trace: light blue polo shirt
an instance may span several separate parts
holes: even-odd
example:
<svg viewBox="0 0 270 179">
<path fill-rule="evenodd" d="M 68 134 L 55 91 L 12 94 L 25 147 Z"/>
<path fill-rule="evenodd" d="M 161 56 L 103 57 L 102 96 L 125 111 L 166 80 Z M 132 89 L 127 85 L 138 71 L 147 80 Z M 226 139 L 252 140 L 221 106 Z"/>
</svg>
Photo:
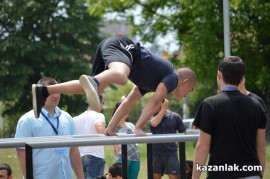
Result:
<svg viewBox="0 0 270 179">
<path fill-rule="evenodd" d="M 33 171 L 35 179 L 72 179 L 73 177 L 72 173 L 72 169 L 69 155 L 70 153 L 70 148 L 68 147 L 66 148 L 58 148 L 36 149 L 33 150 Z M 54 136 L 57 135 L 56 134 L 52 127 L 41 113 L 39 119 L 35 119 L 33 109 L 23 115 L 18 122 L 16 131 L 15 138 L 26 137 Z M 59 118 L 58 135 L 78 135 L 72 118 L 67 112 L 63 111 L 56 107 L 55 110 L 56 112 L 54 116 L 52 116 L 42 107 L 42 111 L 51 123 L 57 128 L 57 121 Z"/>
</svg>

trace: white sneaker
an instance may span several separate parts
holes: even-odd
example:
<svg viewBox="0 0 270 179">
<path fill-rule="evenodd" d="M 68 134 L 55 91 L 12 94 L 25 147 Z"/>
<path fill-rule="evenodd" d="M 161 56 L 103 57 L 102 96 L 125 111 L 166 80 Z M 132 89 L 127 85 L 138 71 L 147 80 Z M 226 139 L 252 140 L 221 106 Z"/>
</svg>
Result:
<svg viewBox="0 0 270 179">
<path fill-rule="evenodd" d="M 81 75 L 79 79 L 80 83 L 84 90 L 85 91 L 88 103 L 88 104 L 96 110 L 98 111 L 99 110 L 101 106 L 100 107 L 100 102 L 98 94 L 98 86 L 97 82 L 93 79 L 93 77 L 85 75 Z"/>
</svg>

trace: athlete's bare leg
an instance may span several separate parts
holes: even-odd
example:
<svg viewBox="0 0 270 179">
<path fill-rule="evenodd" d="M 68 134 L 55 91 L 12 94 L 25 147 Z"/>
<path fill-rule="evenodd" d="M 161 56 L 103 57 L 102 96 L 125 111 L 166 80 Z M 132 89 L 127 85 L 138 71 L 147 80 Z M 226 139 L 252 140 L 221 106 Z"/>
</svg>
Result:
<svg viewBox="0 0 270 179">
<path fill-rule="evenodd" d="M 127 83 L 129 72 L 130 74 L 130 69 L 126 64 L 119 62 L 111 62 L 108 67 L 109 69 L 106 70 L 99 74 L 95 76 L 94 77 L 98 80 L 99 84 L 99 89 L 98 93 L 100 94 L 103 93 L 104 89 L 110 84 L 114 84 L 123 85 Z M 65 82 L 53 85 L 47 86 L 47 87 L 49 94 L 55 94 L 59 93 L 64 94 L 85 94 L 85 92 L 80 83 L 79 80 L 73 80 L 71 81 Z"/>
<path fill-rule="evenodd" d="M 55 94 L 61 93 L 64 94 L 85 94 L 85 92 L 82 87 L 79 81 L 80 80 L 74 80 L 66 82 L 65 82 L 53 85 L 47 86 L 48 91 L 50 95 Z"/>
<path fill-rule="evenodd" d="M 108 85 L 113 84 L 124 85 L 127 83 L 129 74 L 130 74 L 130 70 L 129 66 L 121 62 L 112 62 L 108 65 L 108 69 L 97 75 L 93 77 L 95 77 L 99 83 L 99 88 L 98 93 L 101 94 Z"/>
</svg>

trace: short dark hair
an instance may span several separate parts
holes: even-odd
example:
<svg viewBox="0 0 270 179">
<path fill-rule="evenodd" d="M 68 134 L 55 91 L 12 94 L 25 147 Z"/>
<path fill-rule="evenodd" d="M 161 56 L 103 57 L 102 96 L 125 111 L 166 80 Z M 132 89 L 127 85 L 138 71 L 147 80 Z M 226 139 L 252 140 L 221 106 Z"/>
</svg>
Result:
<svg viewBox="0 0 270 179">
<path fill-rule="evenodd" d="M 228 56 L 230 57 L 226 57 L 219 61 L 218 69 L 221 73 L 222 72 L 224 82 L 227 84 L 230 84 L 238 86 L 241 80 L 244 75 L 245 68 L 245 64 L 243 60 L 240 57 L 236 56 Z"/>
<path fill-rule="evenodd" d="M 9 165 L 5 163 L 1 163 L 0 166 L 0 170 L 7 170 L 7 173 L 8 177 L 12 175 L 12 171 L 10 166 Z"/>
<path fill-rule="evenodd" d="M 50 77 L 44 77 L 42 78 L 38 81 L 38 85 L 39 84 L 46 86 L 57 84 L 59 83 L 54 79 Z"/>
<path fill-rule="evenodd" d="M 110 166 L 109 171 L 109 172 L 112 176 L 112 177 L 116 178 L 114 177 L 121 176 L 122 178 L 122 164 L 120 163 L 114 163 Z"/>
</svg>

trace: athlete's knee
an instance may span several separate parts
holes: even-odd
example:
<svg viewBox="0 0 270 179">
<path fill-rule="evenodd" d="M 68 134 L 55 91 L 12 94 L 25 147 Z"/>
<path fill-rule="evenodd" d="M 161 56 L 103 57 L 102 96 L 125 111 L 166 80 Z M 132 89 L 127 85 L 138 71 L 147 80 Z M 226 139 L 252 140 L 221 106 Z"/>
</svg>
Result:
<svg viewBox="0 0 270 179">
<path fill-rule="evenodd" d="M 117 76 L 119 85 L 123 85 L 127 84 L 128 78 L 125 74 L 120 73 L 119 72 Z"/>
</svg>

